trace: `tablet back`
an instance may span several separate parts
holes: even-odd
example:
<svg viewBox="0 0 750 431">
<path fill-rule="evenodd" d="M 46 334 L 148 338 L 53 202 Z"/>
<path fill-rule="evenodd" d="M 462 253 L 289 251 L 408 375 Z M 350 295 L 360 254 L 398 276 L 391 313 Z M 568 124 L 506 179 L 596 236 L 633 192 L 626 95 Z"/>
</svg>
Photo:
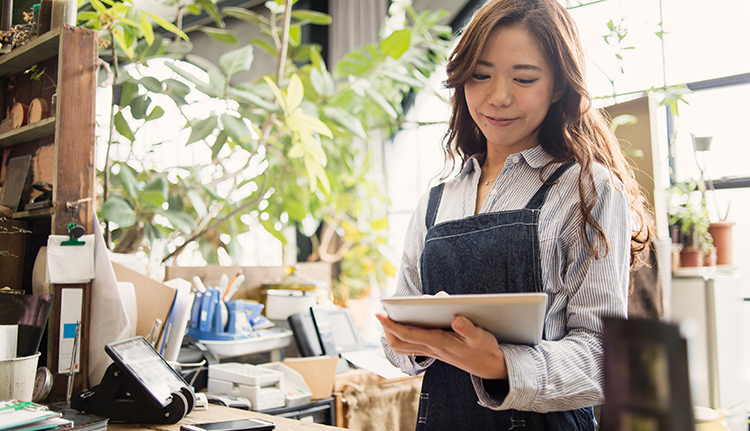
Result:
<svg viewBox="0 0 750 431">
<path fill-rule="evenodd" d="M 546 293 L 504 293 L 497 294 L 458 295 L 446 296 L 398 297 L 385 299 L 381 301 L 390 318 L 399 323 L 418 327 L 450 329 L 450 323 L 454 316 L 459 315 L 466 317 L 476 325 L 494 334 L 500 343 L 536 345 L 542 340 L 547 297 Z"/>
</svg>

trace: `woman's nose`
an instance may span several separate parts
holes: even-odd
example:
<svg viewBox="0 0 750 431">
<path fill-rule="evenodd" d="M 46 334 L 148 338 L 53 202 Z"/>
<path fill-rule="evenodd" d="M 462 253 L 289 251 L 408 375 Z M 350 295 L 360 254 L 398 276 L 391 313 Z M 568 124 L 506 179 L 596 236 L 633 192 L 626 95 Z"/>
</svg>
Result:
<svg viewBox="0 0 750 431">
<path fill-rule="evenodd" d="M 509 106 L 512 102 L 511 84 L 506 82 L 502 80 L 496 80 L 493 84 L 488 95 L 488 104 L 495 106 Z"/>
</svg>

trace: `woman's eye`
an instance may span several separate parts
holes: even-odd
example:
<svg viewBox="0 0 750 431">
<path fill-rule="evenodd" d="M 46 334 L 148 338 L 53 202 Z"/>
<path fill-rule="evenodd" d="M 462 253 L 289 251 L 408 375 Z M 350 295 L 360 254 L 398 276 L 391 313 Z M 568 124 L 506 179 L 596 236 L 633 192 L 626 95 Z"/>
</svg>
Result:
<svg viewBox="0 0 750 431">
<path fill-rule="evenodd" d="M 537 78 L 533 78 L 535 79 L 517 79 L 515 80 L 521 84 L 531 84 L 537 81 Z"/>
<path fill-rule="evenodd" d="M 488 79 L 489 77 L 489 75 L 479 74 L 476 73 L 472 75 L 472 78 L 479 81 Z"/>
</svg>

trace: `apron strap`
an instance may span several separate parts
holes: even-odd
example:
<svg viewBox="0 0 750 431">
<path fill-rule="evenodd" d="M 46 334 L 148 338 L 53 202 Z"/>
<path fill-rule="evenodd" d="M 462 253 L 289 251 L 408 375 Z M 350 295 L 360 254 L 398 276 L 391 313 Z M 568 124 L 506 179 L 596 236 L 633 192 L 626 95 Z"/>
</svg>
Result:
<svg viewBox="0 0 750 431">
<path fill-rule="evenodd" d="M 525 208 L 528 209 L 541 209 L 542 205 L 549 190 L 556 182 L 559 177 L 571 166 L 576 162 L 574 161 L 570 161 L 560 166 L 544 183 L 528 203 Z"/>
<path fill-rule="evenodd" d="M 429 229 L 434 226 L 437 214 L 438 209 L 442 195 L 445 183 L 441 183 L 430 190 L 428 205 L 425 218 L 425 224 L 428 230 Z"/>
</svg>

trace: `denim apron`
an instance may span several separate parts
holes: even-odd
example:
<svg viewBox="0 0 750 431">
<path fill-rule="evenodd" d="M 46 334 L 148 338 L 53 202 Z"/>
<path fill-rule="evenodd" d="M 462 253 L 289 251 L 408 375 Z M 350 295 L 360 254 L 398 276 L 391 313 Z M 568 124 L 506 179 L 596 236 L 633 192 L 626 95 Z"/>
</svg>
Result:
<svg viewBox="0 0 750 431">
<path fill-rule="evenodd" d="M 523 209 L 480 214 L 434 225 L 443 189 L 442 184 L 433 188 L 430 192 L 426 217 L 427 232 L 421 267 L 423 291 L 426 295 L 444 291 L 452 295 L 515 292 L 543 292 L 538 233 L 539 214 L 546 195 L 552 185 L 572 163 L 568 163 L 558 168 L 546 181 Z M 420 397 L 417 430 L 558 430 L 595 430 L 593 407 L 571 411 L 545 413 L 514 411 L 497 411 L 481 406 L 468 373 L 440 361 L 436 361 L 426 370 Z M 504 387 L 507 394 L 507 381 L 488 381 L 486 387 L 494 385 Z"/>
</svg>

